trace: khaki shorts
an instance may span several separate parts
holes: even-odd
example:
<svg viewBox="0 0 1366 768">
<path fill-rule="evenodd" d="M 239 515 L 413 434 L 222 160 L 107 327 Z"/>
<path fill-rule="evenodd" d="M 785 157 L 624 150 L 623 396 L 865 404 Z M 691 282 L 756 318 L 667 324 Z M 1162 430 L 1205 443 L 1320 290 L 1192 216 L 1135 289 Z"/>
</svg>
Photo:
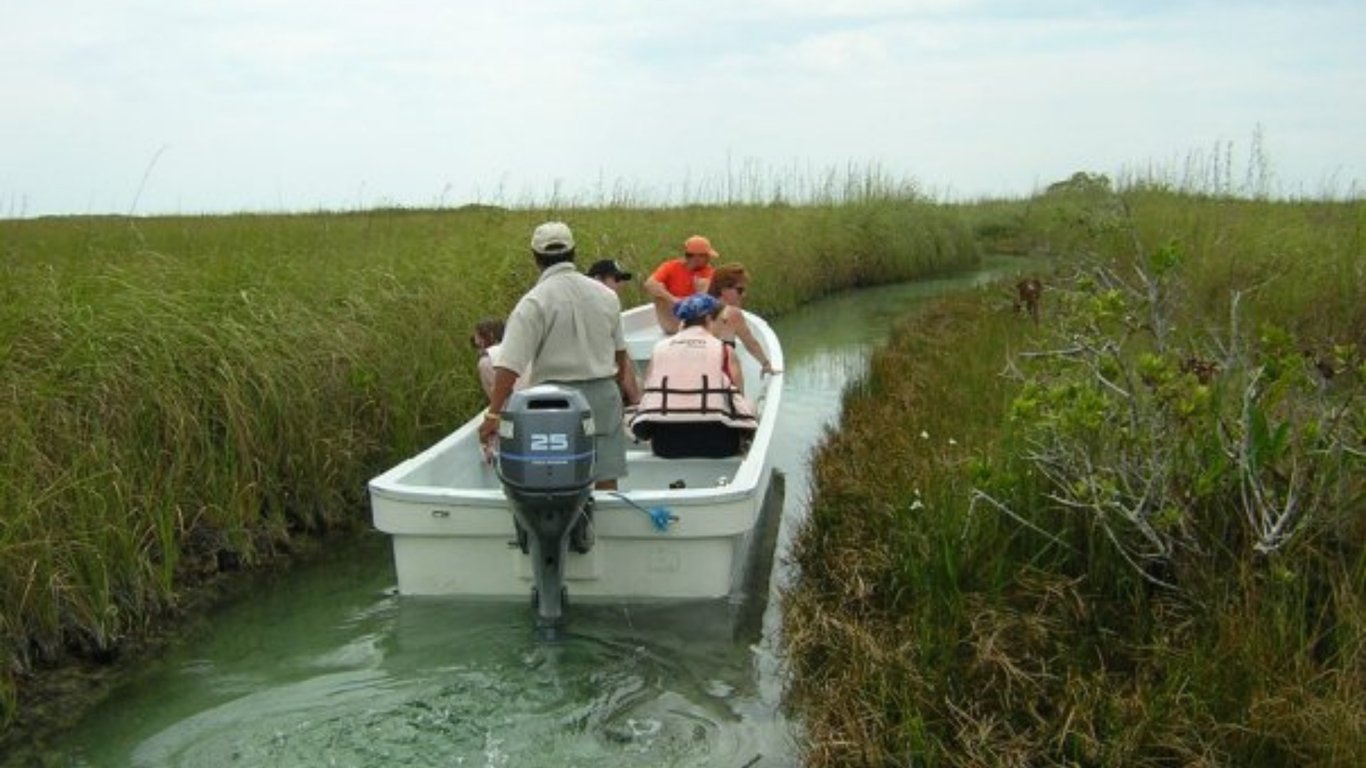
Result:
<svg viewBox="0 0 1366 768">
<path fill-rule="evenodd" d="M 560 381 L 541 382 L 560 385 L 577 390 L 587 399 L 595 425 L 595 441 L 596 459 L 594 477 L 595 481 L 614 480 L 627 476 L 626 455 L 626 437 L 623 425 L 623 410 L 622 397 L 615 378 L 606 378 L 572 382 Z"/>
</svg>

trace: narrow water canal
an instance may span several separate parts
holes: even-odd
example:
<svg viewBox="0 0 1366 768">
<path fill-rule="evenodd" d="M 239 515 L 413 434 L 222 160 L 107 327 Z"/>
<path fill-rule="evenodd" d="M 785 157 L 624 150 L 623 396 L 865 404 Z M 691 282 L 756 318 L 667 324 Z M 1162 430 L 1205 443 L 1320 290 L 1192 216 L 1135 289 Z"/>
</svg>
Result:
<svg viewBox="0 0 1366 768">
<path fill-rule="evenodd" d="M 776 601 L 769 603 L 755 632 L 736 632 L 730 605 L 671 606 L 573 605 L 567 638 L 551 645 L 533 639 L 529 604 L 397 597 L 387 539 L 375 535 L 262 585 L 253 596 L 219 612 L 195 638 L 145 670 L 77 725 L 49 764 L 77 766 L 349 766 L 793 766 L 798 730 L 781 714 L 781 667 L 775 655 L 779 619 Z M 807 453 L 837 414 L 844 384 L 863 371 L 869 351 L 885 337 L 892 322 L 928 298 L 972 288 L 1019 269 L 1021 263 L 1000 257 L 971 276 L 867 290 L 817 302 L 772 323 L 784 345 L 788 376 L 773 460 L 787 476 L 787 496 L 771 587 L 778 590 L 787 576 L 782 551 L 807 502 Z"/>
</svg>

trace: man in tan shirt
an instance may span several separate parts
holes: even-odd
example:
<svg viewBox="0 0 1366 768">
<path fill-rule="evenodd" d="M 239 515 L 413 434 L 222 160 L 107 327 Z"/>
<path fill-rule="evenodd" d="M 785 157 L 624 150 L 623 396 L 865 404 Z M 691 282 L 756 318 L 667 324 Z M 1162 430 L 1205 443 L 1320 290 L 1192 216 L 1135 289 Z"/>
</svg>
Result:
<svg viewBox="0 0 1366 768">
<path fill-rule="evenodd" d="M 542 273 L 535 284 L 519 301 L 509 316 L 494 370 L 494 386 L 488 413 L 478 433 L 486 445 L 496 433 L 501 411 L 519 378 L 530 371 L 525 386 L 551 382 L 578 390 L 586 397 L 593 414 L 597 456 L 595 479 L 598 489 L 616 489 L 618 478 L 626 475 L 626 439 L 623 427 L 623 400 L 635 405 L 641 394 L 627 353 L 618 296 L 576 270 L 573 232 L 563 222 L 546 222 L 534 230 L 530 249 Z"/>
</svg>

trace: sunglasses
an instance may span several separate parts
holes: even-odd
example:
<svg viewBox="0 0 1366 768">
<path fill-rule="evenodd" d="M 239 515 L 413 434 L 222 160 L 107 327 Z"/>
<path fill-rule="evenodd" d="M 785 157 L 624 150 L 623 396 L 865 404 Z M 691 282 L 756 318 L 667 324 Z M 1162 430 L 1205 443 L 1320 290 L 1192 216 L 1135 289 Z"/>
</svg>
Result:
<svg viewBox="0 0 1366 768">
<path fill-rule="evenodd" d="M 733 290 L 740 295 L 744 295 L 746 291 L 746 286 L 730 286 L 729 288 Z"/>
</svg>

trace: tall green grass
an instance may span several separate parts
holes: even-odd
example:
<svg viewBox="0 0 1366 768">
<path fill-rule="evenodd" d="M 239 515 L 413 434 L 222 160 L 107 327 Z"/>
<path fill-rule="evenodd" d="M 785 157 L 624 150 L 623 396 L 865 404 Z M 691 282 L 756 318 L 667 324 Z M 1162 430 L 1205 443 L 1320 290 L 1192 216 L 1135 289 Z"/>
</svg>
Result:
<svg viewBox="0 0 1366 768">
<path fill-rule="evenodd" d="M 727 261 L 743 261 L 754 276 L 751 309 L 773 315 L 831 291 L 963 268 L 977 260 L 976 245 L 956 212 L 904 195 L 863 195 L 845 202 L 653 209 L 506 210 L 487 206 L 445 211 L 376 210 L 341 214 L 146 218 L 72 218 L 0 222 L 0 572 L 0 722 L 8 727 L 21 712 L 22 693 L 62 660 L 105 658 L 158 623 L 199 582 L 288 553 L 305 537 L 368 526 L 365 481 L 459 424 L 481 405 L 467 336 L 478 317 L 505 314 L 537 276 L 527 246 L 531 229 L 544 218 L 563 218 L 576 229 L 581 266 L 608 255 L 622 260 L 643 276 L 696 232 L 708 235 Z M 622 297 L 627 305 L 644 302 L 637 280 Z"/>
<path fill-rule="evenodd" d="M 1075 179 L 1029 201 L 984 203 L 965 211 L 979 235 L 1022 249 L 1064 256 L 1060 269 L 1047 277 L 1040 325 L 1011 310 L 1011 285 L 987 296 L 946 304 L 901 330 L 847 397 L 841 429 L 823 444 L 815 460 L 813 509 L 795 544 L 800 577 L 785 599 L 784 635 L 793 670 L 789 699 L 805 726 L 811 765 L 1359 765 L 1366 756 L 1363 591 L 1366 587 L 1366 370 L 1360 366 L 1366 330 L 1360 299 L 1366 288 L 1365 205 L 1358 202 L 1267 202 L 1139 187 L 1113 192 L 1106 181 Z M 1265 514 L 1288 509 L 1284 527 L 1267 526 Z"/>
</svg>

